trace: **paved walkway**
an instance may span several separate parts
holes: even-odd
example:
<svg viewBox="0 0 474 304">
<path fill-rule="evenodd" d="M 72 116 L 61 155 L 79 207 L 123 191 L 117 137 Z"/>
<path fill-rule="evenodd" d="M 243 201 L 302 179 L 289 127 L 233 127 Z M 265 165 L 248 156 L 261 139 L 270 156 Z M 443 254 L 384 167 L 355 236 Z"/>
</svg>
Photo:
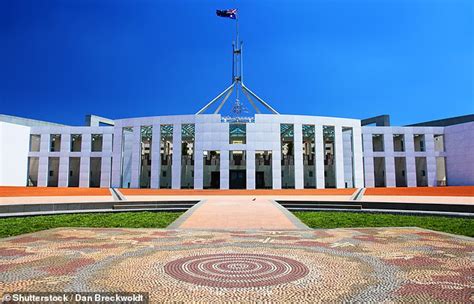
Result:
<svg viewBox="0 0 474 304">
<path fill-rule="evenodd" d="M 334 229 L 324 230 L 274 231 L 213 231 L 191 230 L 67 228 L 49 230 L 0 240 L 0 294 L 13 291 L 70 292 L 140 291 L 149 293 L 150 303 L 189 302 L 220 303 L 224 302 L 251 303 L 287 302 L 302 303 L 472 303 L 474 288 L 472 278 L 474 266 L 472 255 L 474 240 L 421 229 L 411 228 Z"/>
<path fill-rule="evenodd" d="M 306 229 L 308 228 L 288 211 L 270 199 L 261 197 L 225 196 L 213 196 L 208 198 L 190 210 L 174 223 L 169 228 L 192 229 L 238 229 L 255 230 L 260 229 L 267 230 L 276 229 L 283 230 Z"/>
</svg>

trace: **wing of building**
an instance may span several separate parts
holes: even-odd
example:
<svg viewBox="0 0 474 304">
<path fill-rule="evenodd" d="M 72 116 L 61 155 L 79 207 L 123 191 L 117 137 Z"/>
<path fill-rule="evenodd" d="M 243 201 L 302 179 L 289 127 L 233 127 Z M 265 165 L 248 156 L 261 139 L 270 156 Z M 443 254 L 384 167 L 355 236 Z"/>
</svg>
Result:
<svg viewBox="0 0 474 304">
<path fill-rule="evenodd" d="M 188 115 L 148 117 L 112 120 L 94 116 L 87 116 L 87 126 L 75 127 L 4 115 L 0 115 L 0 186 L 97 187 L 148 188 L 242 189 L 399 187 L 461 185 L 474 185 L 474 115 L 453 118 L 400 127 L 389 125 L 387 115 L 366 120 L 298 115 L 258 114 L 246 121 L 232 121 L 218 114 Z"/>
</svg>

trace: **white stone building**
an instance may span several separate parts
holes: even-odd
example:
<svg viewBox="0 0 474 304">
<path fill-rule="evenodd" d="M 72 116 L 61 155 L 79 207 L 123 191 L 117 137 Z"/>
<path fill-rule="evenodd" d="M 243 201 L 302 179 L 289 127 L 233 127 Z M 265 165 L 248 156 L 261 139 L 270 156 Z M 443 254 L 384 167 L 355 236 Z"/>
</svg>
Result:
<svg viewBox="0 0 474 304">
<path fill-rule="evenodd" d="M 159 188 L 229 189 L 336 188 L 441 186 L 448 185 L 474 185 L 474 119 L 472 115 L 402 127 L 393 127 L 379 121 L 382 126 L 367 126 L 368 120 L 296 115 L 258 114 L 245 121 L 230 121 L 219 114 L 197 114 L 190 115 L 149 117 L 111 120 L 88 116 L 88 126 L 79 127 L 62 125 L 4 115 L 0 115 L 0 185 L 5 186 Z"/>
</svg>

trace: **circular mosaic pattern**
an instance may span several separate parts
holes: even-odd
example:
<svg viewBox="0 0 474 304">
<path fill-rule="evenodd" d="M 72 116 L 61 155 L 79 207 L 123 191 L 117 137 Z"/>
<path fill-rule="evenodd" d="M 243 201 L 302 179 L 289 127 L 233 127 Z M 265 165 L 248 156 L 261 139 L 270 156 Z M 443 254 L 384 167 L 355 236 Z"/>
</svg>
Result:
<svg viewBox="0 0 474 304">
<path fill-rule="evenodd" d="M 309 273 L 309 269 L 300 262 L 285 257 L 259 254 L 244 254 L 237 253 L 233 254 L 214 254 L 194 256 L 187 257 L 172 261 L 165 265 L 165 272 L 176 279 L 198 285 L 214 287 L 235 288 L 241 288 L 260 287 L 281 284 L 297 280 L 304 277 Z"/>
</svg>

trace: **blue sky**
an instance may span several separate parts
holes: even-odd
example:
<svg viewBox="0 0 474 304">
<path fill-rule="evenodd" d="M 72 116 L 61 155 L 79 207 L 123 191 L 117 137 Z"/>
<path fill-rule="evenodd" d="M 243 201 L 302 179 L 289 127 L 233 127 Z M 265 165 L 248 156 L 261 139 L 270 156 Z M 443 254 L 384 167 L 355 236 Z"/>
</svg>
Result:
<svg viewBox="0 0 474 304">
<path fill-rule="evenodd" d="M 231 83 L 231 43 L 234 33 L 234 20 L 215 17 L 215 9 L 238 7 L 240 16 L 241 37 L 245 44 L 245 84 L 282 113 L 361 118 L 390 113 L 393 124 L 406 124 L 447 117 L 474 113 L 474 0 L 356 0 L 265 1 L 55 0 L 0 0 L 0 113 L 77 125 L 83 124 L 84 115 L 91 113 L 115 119 L 119 118 L 179 114 L 193 114 Z"/>
</svg>

